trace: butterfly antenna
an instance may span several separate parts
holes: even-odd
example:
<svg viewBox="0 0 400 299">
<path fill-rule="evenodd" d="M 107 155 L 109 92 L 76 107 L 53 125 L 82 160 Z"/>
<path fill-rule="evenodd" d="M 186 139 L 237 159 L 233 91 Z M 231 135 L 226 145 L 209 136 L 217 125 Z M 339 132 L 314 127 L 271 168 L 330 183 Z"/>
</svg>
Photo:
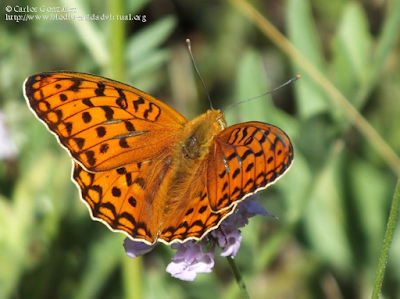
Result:
<svg viewBox="0 0 400 299">
<path fill-rule="evenodd" d="M 232 104 L 228 106 L 223 109 L 221 109 L 222 112 L 229 108 L 233 107 L 240 104 L 253 100 L 264 96 L 274 92 L 275 91 L 285 86 L 294 82 L 300 78 L 301 77 L 300 75 L 296 75 L 296 76 L 292 78 L 286 82 L 275 88 L 265 93 L 248 99 L 235 103 Z"/>
<path fill-rule="evenodd" d="M 209 93 L 201 76 L 195 62 L 191 49 L 191 44 L 190 39 L 186 39 L 186 42 L 189 52 L 193 65 L 198 76 L 199 77 L 205 91 L 207 95 L 210 105 L 211 109 L 214 110 L 211 99 Z"/>
</svg>

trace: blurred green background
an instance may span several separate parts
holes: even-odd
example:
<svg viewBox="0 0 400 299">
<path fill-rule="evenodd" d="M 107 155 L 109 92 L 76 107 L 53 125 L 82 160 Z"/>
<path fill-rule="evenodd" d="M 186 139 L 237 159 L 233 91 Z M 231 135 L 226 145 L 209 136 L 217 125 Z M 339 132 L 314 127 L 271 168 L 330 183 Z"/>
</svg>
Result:
<svg viewBox="0 0 400 299">
<path fill-rule="evenodd" d="M 243 230 L 243 241 L 236 260 L 253 298 L 370 298 L 391 202 L 397 177 L 400 173 L 400 49 L 399 37 L 400 19 L 400 1 L 333 1 L 299 0 L 276 1 L 256 0 L 248 2 L 241 0 L 214 1 L 174 0 L 90 1 L 68 0 L 2 1 L 1 7 L 3 15 L 26 15 L 15 11 L 15 6 L 37 8 L 36 16 L 69 16 L 138 15 L 139 21 L 71 20 L 49 20 L 15 21 L 2 17 L 0 23 L 0 119 L 10 138 L 1 137 L 1 148 L 10 152 L 0 160 L 0 298 L 239 298 L 240 293 L 226 260 L 217 254 L 213 273 L 200 275 L 194 282 L 185 282 L 172 278 L 164 271 L 174 252 L 163 244 L 142 258 L 130 259 L 124 253 L 122 235 L 110 232 L 103 224 L 91 221 L 86 207 L 80 202 L 77 189 L 70 180 L 71 162 L 54 138 L 28 109 L 22 94 L 22 85 L 25 78 L 37 72 L 56 70 L 70 70 L 98 74 L 128 83 L 166 102 L 190 119 L 209 109 L 206 95 L 194 71 L 184 40 L 190 38 L 195 59 L 216 108 L 223 108 L 232 103 L 262 94 L 299 73 L 303 79 L 268 96 L 226 110 L 228 124 L 253 120 L 273 123 L 287 132 L 295 146 L 295 164 L 281 181 L 260 194 L 260 203 L 280 220 L 255 216 Z M 397 226 L 392 243 L 382 298 L 400 298 L 400 232 Z M 74 12 L 42 13 L 40 8 L 66 7 Z M 9 4 L 14 11 L 5 12 Z"/>
</svg>

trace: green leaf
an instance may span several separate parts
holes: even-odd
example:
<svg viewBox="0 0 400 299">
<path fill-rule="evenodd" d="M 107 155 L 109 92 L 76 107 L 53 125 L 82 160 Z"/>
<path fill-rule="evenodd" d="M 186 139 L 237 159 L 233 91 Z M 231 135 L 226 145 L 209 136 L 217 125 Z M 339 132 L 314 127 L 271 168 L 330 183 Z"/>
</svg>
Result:
<svg viewBox="0 0 400 299">
<path fill-rule="evenodd" d="M 96 242 L 93 242 L 88 254 L 89 258 L 86 268 L 82 269 L 83 273 L 79 286 L 75 290 L 75 294 L 72 298 L 79 299 L 83 299 L 98 298 L 103 287 L 107 280 L 113 273 L 113 272 L 120 263 L 121 252 L 123 249 L 122 245 L 124 237 L 122 234 L 111 233 L 107 233 Z M 131 284 L 135 284 L 134 280 Z"/>
<path fill-rule="evenodd" d="M 142 60 L 148 53 L 152 51 L 161 45 L 170 35 L 174 29 L 176 25 L 176 19 L 171 16 L 167 16 L 147 26 L 143 29 L 131 37 L 127 42 L 126 54 L 128 63 L 133 65 L 130 67 L 135 67 L 135 63 Z"/>
<path fill-rule="evenodd" d="M 146 5 L 151 1 L 149 0 L 137 0 L 133 1 L 127 1 L 125 5 L 126 5 L 127 11 L 131 13 L 136 14 Z"/>
<path fill-rule="evenodd" d="M 136 62 L 132 67 L 127 68 L 127 74 L 129 81 L 135 86 L 142 86 L 140 87 L 145 88 L 137 82 L 145 81 L 144 78 L 148 80 L 147 76 L 152 74 L 168 61 L 170 55 L 170 51 L 161 49 L 162 50 L 153 51 L 147 55 L 141 60 Z"/>
<path fill-rule="evenodd" d="M 289 39 L 298 50 L 324 74 L 326 68 L 319 36 L 318 35 L 311 11 L 311 6 L 308 0 L 289 0 L 287 7 L 287 29 Z M 295 72 L 301 74 L 302 78 L 297 85 L 297 82 L 294 87 L 298 101 L 298 110 L 301 117 L 306 118 L 329 109 L 328 102 L 324 95 L 323 91 L 306 74 L 302 73 L 298 67 L 294 66 Z"/>
<path fill-rule="evenodd" d="M 337 35 L 333 43 L 333 58 L 332 69 L 336 84 L 340 89 L 350 100 L 355 99 L 354 95 L 358 92 L 358 90 L 367 79 L 371 65 L 371 46 L 372 42 L 368 26 L 367 18 L 360 4 L 355 2 L 351 2 L 346 5 L 339 27 Z M 353 103 L 358 107 L 362 103 Z"/>
<path fill-rule="evenodd" d="M 354 267 L 352 255 L 350 250 L 351 246 L 347 237 L 346 230 L 347 225 L 345 214 L 343 181 L 338 178 L 342 177 L 341 170 L 342 169 L 341 156 L 341 150 L 332 154 L 328 159 L 327 166 L 320 174 L 315 183 L 314 191 L 310 196 L 309 202 L 305 213 L 306 215 L 304 220 L 306 233 L 309 240 L 317 253 L 328 263 L 334 268 L 343 273 L 351 273 Z"/>
<path fill-rule="evenodd" d="M 373 266 L 370 270 L 375 271 L 376 257 L 380 255 L 381 241 L 384 237 L 387 214 L 387 209 L 391 198 L 389 182 L 384 174 L 370 164 L 359 159 L 352 159 L 349 169 L 350 173 L 350 185 L 353 192 L 355 209 L 357 215 L 354 215 L 354 218 L 358 218 L 364 241 L 365 254 L 368 260 L 369 266 Z"/>
<path fill-rule="evenodd" d="M 233 102 L 239 102 L 254 97 L 258 96 L 268 91 L 269 87 L 267 76 L 263 68 L 263 62 L 260 55 L 254 49 L 246 49 L 240 58 L 237 64 L 237 71 L 236 73 L 234 98 Z M 234 123 L 248 121 L 260 121 L 264 122 L 272 116 L 273 116 L 276 109 L 273 104 L 270 95 L 243 103 L 238 106 L 231 108 L 226 111 L 226 118 L 228 123 Z M 235 113 L 238 117 L 233 117 Z"/>
</svg>

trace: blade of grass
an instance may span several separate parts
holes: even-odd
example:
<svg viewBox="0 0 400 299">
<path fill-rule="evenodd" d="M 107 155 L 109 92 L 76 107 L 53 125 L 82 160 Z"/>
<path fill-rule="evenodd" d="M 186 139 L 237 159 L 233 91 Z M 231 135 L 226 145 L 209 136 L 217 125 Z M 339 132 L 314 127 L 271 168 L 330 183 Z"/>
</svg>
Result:
<svg viewBox="0 0 400 299">
<path fill-rule="evenodd" d="M 132 299 L 139 299 L 144 297 L 143 289 L 143 257 L 130 258 L 126 255 L 121 245 L 121 252 L 122 272 L 123 280 L 122 282 L 124 293 L 125 298 Z"/>
<path fill-rule="evenodd" d="M 387 263 L 390 246 L 392 240 L 395 227 L 400 204 L 400 179 L 399 179 L 396 186 L 394 195 L 391 207 L 385 235 L 382 249 L 377 271 L 373 292 L 371 298 L 375 299 L 379 298 L 381 291 L 384 276 Z"/>
<path fill-rule="evenodd" d="M 341 107 L 349 119 L 375 150 L 379 153 L 389 166 L 396 174 L 400 175 L 400 159 L 396 154 L 374 129 L 329 80 L 301 53 L 263 16 L 252 6 L 244 0 L 229 0 L 232 4 L 252 22 L 268 37 L 285 53 L 315 81 L 326 93 L 333 102 Z M 392 10 L 400 10 L 400 3 Z M 393 17 L 397 19 L 397 12 Z M 393 27 L 391 25 L 389 29 Z M 393 22 L 397 24 L 394 20 Z"/>
</svg>

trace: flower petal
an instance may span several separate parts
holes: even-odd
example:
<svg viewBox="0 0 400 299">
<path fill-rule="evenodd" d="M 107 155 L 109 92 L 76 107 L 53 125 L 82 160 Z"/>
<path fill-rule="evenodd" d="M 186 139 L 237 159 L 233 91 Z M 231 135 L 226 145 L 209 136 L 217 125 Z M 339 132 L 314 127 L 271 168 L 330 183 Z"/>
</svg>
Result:
<svg viewBox="0 0 400 299">
<path fill-rule="evenodd" d="M 126 238 L 123 245 L 125 249 L 127 255 L 132 258 L 145 254 L 151 251 L 157 244 L 156 242 L 154 245 L 148 245 L 142 242 L 140 242 L 134 241 L 128 238 Z"/>
<path fill-rule="evenodd" d="M 178 250 L 175 255 L 172 259 L 172 262 L 168 265 L 166 271 L 176 278 L 187 281 L 193 281 L 199 273 L 210 273 L 214 265 L 214 245 L 209 252 L 205 253 L 204 250 L 208 240 L 206 239 L 199 242 L 190 241 L 180 244 L 173 244 L 172 247 Z"/>
</svg>

